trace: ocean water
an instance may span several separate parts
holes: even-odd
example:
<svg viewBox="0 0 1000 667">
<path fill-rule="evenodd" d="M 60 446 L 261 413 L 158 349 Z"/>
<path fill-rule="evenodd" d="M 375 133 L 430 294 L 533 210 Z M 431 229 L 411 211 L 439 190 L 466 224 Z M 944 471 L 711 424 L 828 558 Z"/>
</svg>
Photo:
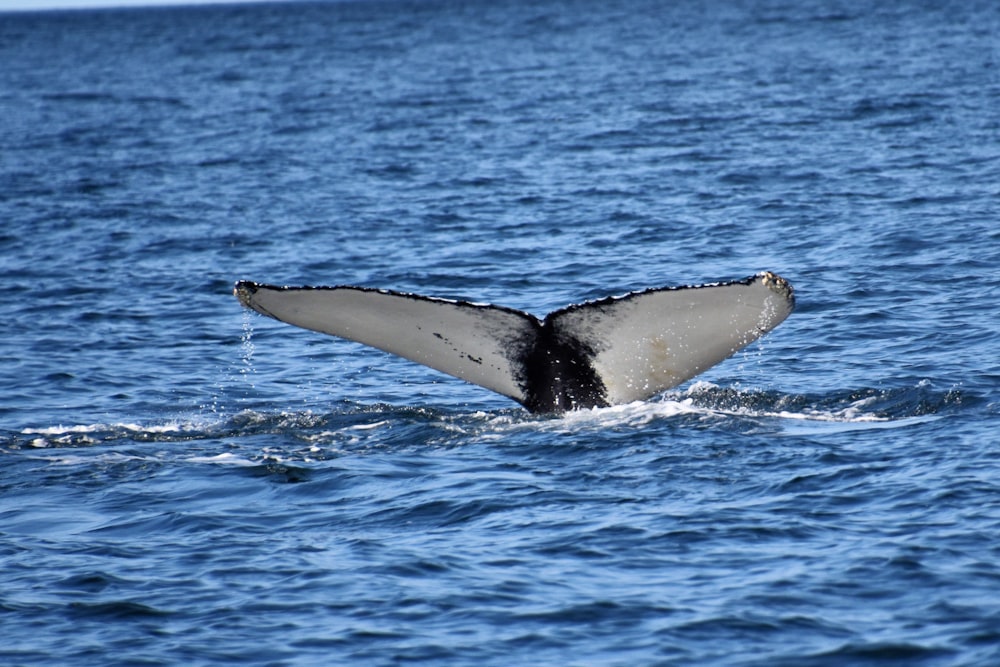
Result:
<svg viewBox="0 0 1000 667">
<path fill-rule="evenodd" d="M 1000 79 L 1000 8 L 993 2 L 899 2 L 880 7 L 854 0 L 452 2 L 428 0 L 0 14 L 0 598 L 0 662 L 9 665 L 786 665 L 1000 665 Z M 230 292 L 238 278 L 285 284 L 354 284 L 498 303 L 540 314 L 569 303 L 648 287 L 742 278 L 761 270 L 778 272 L 796 286 L 797 310 L 768 337 L 696 379 L 645 403 L 553 416 L 532 416 L 505 398 L 365 347 L 286 326 L 243 311 Z"/>
</svg>

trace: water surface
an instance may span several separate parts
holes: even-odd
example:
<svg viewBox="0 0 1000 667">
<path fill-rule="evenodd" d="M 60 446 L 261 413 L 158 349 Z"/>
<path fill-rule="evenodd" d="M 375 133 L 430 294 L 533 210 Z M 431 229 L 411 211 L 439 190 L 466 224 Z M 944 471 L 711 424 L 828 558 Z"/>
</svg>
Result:
<svg viewBox="0 0 1000 667">
<path fill-rule="evenodd" d="M 990 3 L 905 3 L 886 9 L 853 2 L 553 2 L 362 2 L 0 14 L 0 281 L 6 297 L 0 351 L 0 658 L 16 665 L 158 664 L 991 665 L 1000 662 L 998 409 L 1000 205 L 1000 12 Z M 569 303 L 649 287 L 741 278 L 772 269 L 795 284 L 799 307 L 773 334 L 695 380 L 649 402 L 554 417 L 528 415 L 511 401 L 396 358 L 245 313 L 230 293 L 237 278 L 284 284 L 355 284 L 497 303 L 541 314 Z"/>
</svg>

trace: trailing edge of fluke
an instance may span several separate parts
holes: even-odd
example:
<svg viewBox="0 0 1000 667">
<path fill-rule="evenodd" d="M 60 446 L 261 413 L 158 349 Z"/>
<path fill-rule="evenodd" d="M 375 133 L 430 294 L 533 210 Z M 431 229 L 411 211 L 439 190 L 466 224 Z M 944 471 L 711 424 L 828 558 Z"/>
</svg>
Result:
<svg viewBox="0 0 1000 667">
<path fill-rule="evenodd" d="M 544 319 L 510 308 L 360 287 L 281 287 L 246 281 L 235 283 L 234 294 L 245 307 L 291 325 L 356 341 L 402 357 L 510 397 L 532 412 L 553 413 L 641 401 L 694 377 L 771 331 L 791 313 L 795 303 L 792 285 L 776 274 L 764 272 L 740 280 L 696 286 L 655 288 L 568 306 L 548 314 Z"/>
</svg>

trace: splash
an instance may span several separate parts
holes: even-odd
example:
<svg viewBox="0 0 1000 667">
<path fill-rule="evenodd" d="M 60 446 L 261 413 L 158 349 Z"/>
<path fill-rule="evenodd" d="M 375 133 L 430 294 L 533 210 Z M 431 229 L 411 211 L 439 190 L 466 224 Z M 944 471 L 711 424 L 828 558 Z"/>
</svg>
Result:
<svg viewBox="0 0 1000 667">
<path fill-rule="evenodd" d="M 252 379 L 256 372 L 253 362 L 253 358 L 255 351 L 255 346 L 253 342 L 253 329 L 251 315 L 250 311 L 244 309 L 243 314 L 241 341 L 241 359 L 240 376 L 249 384 L 250 388 L 254 388 L 254 383 Z"/>
</svg>

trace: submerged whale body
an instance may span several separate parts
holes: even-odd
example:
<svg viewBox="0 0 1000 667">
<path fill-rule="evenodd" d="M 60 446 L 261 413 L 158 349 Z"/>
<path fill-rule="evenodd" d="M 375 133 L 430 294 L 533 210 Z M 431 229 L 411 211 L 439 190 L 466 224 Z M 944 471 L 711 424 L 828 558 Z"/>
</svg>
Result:
<svg viewBox="0 0 1000 667">
<path fill-rule="evenodd" d="M 508 396 L 533 412 L 549 413 L 621 404 L 645 399 L 688 380 L 725 359 L 776 327 L 795 307 L 792 285 L 774 273 L 764 272 L 741 280 L 703 285 L 651 289 L 565 307 L 542 318 L 511 308 L 359 287 L 282 287 L 246 281 L 235 283 L 234 294 L 244 306 L 282 322 L 366 344 Z"/>
</svg>

